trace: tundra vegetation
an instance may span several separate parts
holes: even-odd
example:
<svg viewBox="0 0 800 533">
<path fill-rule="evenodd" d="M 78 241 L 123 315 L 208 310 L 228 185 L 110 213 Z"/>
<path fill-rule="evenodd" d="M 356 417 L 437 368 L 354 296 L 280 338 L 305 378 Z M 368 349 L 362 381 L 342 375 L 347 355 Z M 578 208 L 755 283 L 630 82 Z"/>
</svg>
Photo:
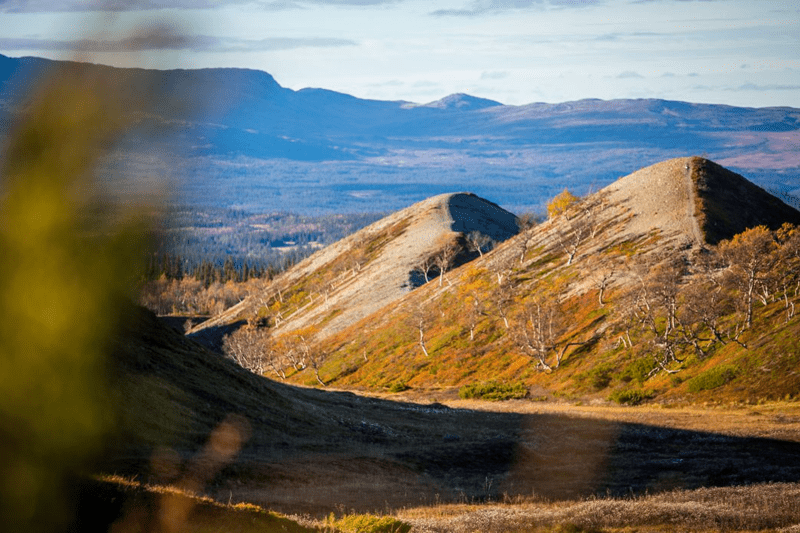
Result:
<svg viewBox="0 0 800 533">
<path fill-rule="evenodd" d="M 797 350 L 775 351 L 764 346 L 764 336 L 777 343 L 797 329 L 793 321 L 800 290 L 800 230 L 789 223 L 773 230 L 760 225 L 713 245 L 694 250 L 663 251 L 657 232 L 632 242 L 607 234 L 611 223 L 601 213 L 607 207 L 601 194 L 580 198 L 565 190 L 548 204 L 549 220 L 524 230 L 520 235 L 486 253 L 478 251 L 488 242 L 469 235 L 462 244 L 481 259 L 449 271 L 456 250 L 454 245 L 431 257 L 423 258 L 416 268 L 424 283 L 405 304 L 370 319 L 381 328 L 360 324 L 318 343 L 312 334 L 303 341 L 280 333 L 275 339 L 286 353 L 277 358 L 265 342 L 262 356 L 271 362 L 257 366 L 274 376 L 302 383 L 389 389 L 401 378 L 405 387 L 421 391 L 442 385 L 456 389 L 489 379 L 545 387 L 551 396 L 598 396 L 625 404 L 658 399 L 671 402 L 708 389 L 689 385 L 691 379 L 717 363 L 750 367 L 771 357 L 780 366 L 790 366 Z M 280 293 L 270 292 L 257 314 L 265 319 L 252 328 L 269 331 L 300 306 L 325 306 L 326 295 L 338 275 L 357 275 L 357 268 L 344 265 L 332 265 Z M 794 394 L 790 379 L 775 388 L 756 389 L 756 375 L 745 370 L 718 385 L 720 389 L 731 383 L 760 396 L 779 397 Z M 315 347 L 314 363 L 293 361 L 297 343 Z M 373 242 L 351 253 L 368 259 Z M 369 336 L 356 333 L 363 330 L 377 331 Z"/>
<path fill-rule="evenodd" d="M 476 259 L 460 265 L 451 259 L 458 251 L 431 255 L 417 265 L 419 284 L 401 301 L 340 332 L 321 337 L 319 328 L 337 312 L 328 306 L 339 285 L 357 281 L 380 249 L 404 228 L 388 228 L 374 239 L 354 240 L 346 253 L 297 278 L 262 279 L 249 302 L 247 319 L 223 341 L 226 355 L 254 373 L 282 382 L 390 394 L 392 398 L 441 399 L 471 409 L 447 411 L 443 404 L 395 404 L 403 413 L 370 418 L 363 409 L 344 405 L 367 400 L 302 387 L 303 394 L 333 394 L 328 410 L 303 400 L 304 414 L 322 412 L 327 419 L 317 441 L 289 446 L 310 452 L 287 464 L 289 452 L 281 451 L 282 463 L 269 466 L 296 483 L 301 475 L 315 478 L 314 487 L 281 489 L 316 502 L 315 516 L 294 517 L 302 527 L 376 531 L 408 528 L 421 531 L 629 531 L 634 528 L 675 530 L 668 523 L 693 531 L 780 529 L 800 522 L 791 498 L 797 493 L 795 467 L 781 468 L 797 439 L 796 424 L 782 415 L 795 410 L 798 323 L 795 310 L 800 294 L 798 228 L 788 223 L 773 229 L 759 225 L 712 245 L 673 247 L 659 230 L 633 237 L 614 231 L 615 222 L 626 218 L 602 194 L 581 198 L 573 196 L 551 216 L 505 242 L 478 251 L 468 236 L 452 241 Z M 433 492 L 405 487 L 396 472 L 405 469 L 441 484 Z M 340 465 L 346 456 L 349 472 L 368 472 L 370 490 L 353 495 Z M 321 310 L 319 323 L 286 329 L 298 312 Z M 740 434 L 741 410 L 728 416 L 719 404 L 745 411 L 762 421 Z M 311 423 L 296 415 L 280 415 L 277 424 L 291 423 L 294 432 Z M 715 417 L 699 416 L 686 404 L 716 404 Z M 273 494 L 270 507 L 290 510 L 293 505 Z M 765 429 L 783 441 L 752 441 Z M 624 406 L 581 409 L 580 403 L 599 402 Z M 237 490 L 233 482 L 215 489 L 218 497 Z M 334 445 L 338 456 L 326 459 L 319 450 Z M 757 461 L 750 456 L 753 445 L 764 452 Z M 239 465 L 254 480 L 256 467 Z M 422 434 L 436 437 L 423 447 Z M 758 411 L 741 403 L 759 403 Z M 689 423 L 695 432 L 680 432 Z"/>
</svg>

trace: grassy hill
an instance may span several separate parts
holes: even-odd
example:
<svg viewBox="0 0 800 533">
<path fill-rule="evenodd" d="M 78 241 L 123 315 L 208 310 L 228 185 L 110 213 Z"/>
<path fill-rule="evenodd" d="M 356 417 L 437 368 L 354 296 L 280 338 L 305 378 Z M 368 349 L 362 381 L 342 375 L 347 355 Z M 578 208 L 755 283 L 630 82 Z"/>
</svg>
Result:
<svg viewBox="0 0 800 533">
<path fill-rule="evenodd" d="M 518 230 L 516 217 L 492 203 L 470 194 L 459 193 L 436 196 L 393 214 L 316 253 L 277 278 L 268 286 L 222 314 L 195 327 L 189 334 L 213 339 L 214 330 L 243 320 L 264 320 L 269 322 L 275 335 L 287 335 L 299 330 L 313 329 L 313 335 L 318 340 L 335 333 L 393 303 L 424 281 L 426 276 L 437 274 L 440 268 L 434 259 L 444 252 L 448 254 L 448 267 L 464 263 L 479 255 L 477 249 L 469 250 L 465 236 L 472 234 L 479 235 L 484 248 L 513 236 Z"/>
<path fill-rule="evenodd" d="M 763 303 L 754 297 L 752 324 L 745 328 L 732 262 L 715 253 L 719 242 L 753 225 L 764 224 L 776 231 L 782 222 L 800 223 L 799 213 L 737 175 L 702 158 L 677 158 L 643 169 L 570 206 L 566 211 L 498 245 L 496 249 L 446 274 L 447 283 L 429 282 L 348 327 L 319 338 L 310 350 L 317 376 L 301 367 L 289 368 L 289 381 L 382 391 L 457 389 L 468 385 L 495 382 L 524 386 L 541 398 L 559 397 L 627 401 L 751 401 L 795 395 L 800 383 L 792 368 L 800 354 L 794 343 L 798 333 L 797 319 L 786 320 L 796 295 L 788 281 L 767 280 L 768 272 L 759 273 Z M 713 319 L 718 339 L 699 314 L 697 292 L 716 293 L 719 300 Z M 786 257 L 787 277 L 796 276 L 796 262 Z M 664 302 L 671 298 L 674 309 L 670 318 Z M 273 340 L 280 339 L 281 328 L 273 329 Z M 324 328 L 324 320 L 309 325 Z M 663 293 L 668 285 L 675 295 Z M 740 206 L 752 199 L 749 209 Z"/>
<path fill-rule="evenodd" d="M 157 510 L 160 499 L 146 487 L 164 487 L 196 511 L 184 515 L 187 526 L 263 524 L 267 527 L 342 529 L 359 513 L 390 514 L 424 529 L 437 522 L 444 531 L 461 531 L 458 521 L 492 512 L 492 505 L 444 511 L 441 502 L 472 504 L 506 499 L 517 503 L 514 512 L 540 523 L 530 531 L 554 531 L 566 521 L 590 527 L 581 499 L 601 497 L 596 506 L 610 531 L 628 524 L 657 525 L 676 520 L 664 510 L 703 501 L 714 507 L 701 516 L 684 515 L 696 530 L 711 530 L 721 520 L 735 529 L 785 526 L 796 522 L 796 514 L 770 491 L 792 494 L 798 477 L 795 423 L 766 404 L 746 417 L 721 410 L 710 416 L 675 408 L 674 415 L 638 410 L 566 412 L 551 403 L 527 401 L 506 412 L 472 408 L 472 404 L 410 403 L 287 384 L 259 376 L 170 329 L 149 312 L 133 309 L 113 347 L 120 428 L 96 470 L 125 476 L 89 487 L 85 502 L 99 501 L 111 518 L 127 516 L 115 499 Z M 341 330 L 308 341 L 305 366 L 286 368 L 287 381 L 316 384 L 315 372 L 328 386 L 433 395 L 449 402 L 459 390 L 503 396 L 530 392 L 532 399 L 564 398 L 585 403 L 613 398 L 621 402 L 730 403 L 792 398 L 797 390 L 797 319 L 789 314 L 796 294 L 766 296 L 767 305 L 755 304 L 751 324 L 739 332 L 744 316 L 732 297 L 713 323 L 724 341 L 702 341 L 702 357 L 689 342 L 664 334 L 670 315 L 642 317 L 644 302 L 643 287 L 666 295 L 670 273 L 677 273 L 675 306 L 684 310 L 692 285 L 732 271 L 733 265 L 711 261 L 711 247 L 688 217 L 695 217 L 695 168 L 702 168 L 703 160 L 681 158 L 635 173 L 592 197 L 567 205 L 561 212 L 471 260 L 410 291 L 391 304 Z M 246 502 L 274 510 L 317 517 L 303 526 L 253 508 L 223 508 L 212 502 Z M 765 502 L 753 516 L 727 514 L 724 502 L 743 497 Z M 301 284 L 318 273 L 311 265 L 318 257 L 287 277 Z M 774 251 L 787 252 L 796 235 L 777 230 Z M 295 332 L 260 339 L 292 350 Z M 270 332 L 257 312 L 241 330 Z M 611 517 L 625 497 L 655 493 Z M 375 231 L 383 250 L 390 249 L 393 231 Z M 548 337 L 532 325 L 541 317 L 553 333 Z M 719 245 L 721 257 L 728 257 L 737 239 Z M 665 358 L 663 344 L 674 340 L 675 359 Z M 498 531 L 520 528 L 507 516 Z M 556 515 L 540 502 L 560 500 Z M 346 510 L 340 522 L 321 517 Z M 590 237 L 572 247 L 580 230 Z M 140 479 L 146 486 L 129 488 L 130 479 Z M 795 272 L 794 256 L 781 258 Z M 746 494 L 734 486 L 754 485 Z M 672 318 L 688 321 L 682 311 Z M 707 338 L 707 327 L 695 330 Z"/>
<path fill-rule="evenodd" d="M 439 403 L 408 403 L 288 385 L 254 375 L 164 326 L 152 313 L 134 309 L 113 348 L 120 413 L 119 432 L 94 470 L 111 474 L 83 485 L 81 503 L 111 522 L 124 518 L 146 524 L 157 519 L 160 505 L 175 505 L 190 529 L 219 524 L 246 529 L 255 525 L 304 529 L 254 507 L 235 505 L 242 501 L 275 511 L 321 518 L 330 514 L 393 514 L 407 507 L 432 506 L 432 514 L 440 517 L 442 503 L 476 503 L 507 498 L 517 503 L 581 499 L 592 495 L 613 498 L 680 489 L 794 481 L 798 477 L 797 443 L 767 438 L 798 426 L 789 420 L 772 420 L 772 410 L 746 418 L 751 427 L 741 428 L 741 414 L 720 412 L 714 417 L 700 417 L 677 409 L 668 414 L 618 411 L 622 416 L 549 410 L 494 412 L 467 404 L 455 409 Z M 786 524 L 795 517 L 764 514 L 742 523 L 752 524 L 771 516 L 769 523 Z M 765 497 L 772 484 L 750 491 L 757 497 Z M 638 511 L 632 509 L 616 520 L 632 520 Z M 710 499 L 722 502 L 732 494 L 721 492 Z M 664 477 L 663 463 L 671 465 L 669 479 Z"/>
<path fill-rule="evenodd" d="M 90 180 L 93 161 L 114 136 L 109 130 L 119 92 L 98 86 L 91 77 L 70 76 L 45 94 L 7 153 L 0 242 L 4 319 L 0 327 L 0 522 L 2 531 L 359 531 L 356 525 L 384 523 L 383 530 L 409 527 L 360 513 L 408 514 L 418 531 L 630 531 L 631 526 L 675 530 L 674 523 L 697 530 L 786 528 L 800 523 L 795 498 L 800 477 L 799 407 L 786 402 L 756 409 L 589 409 L 518 401 L 516 410 L 490 410 L 484 403 L 397 402 L 267 380 L 171 329 L 153 314 L 126 303 L 136 266 L 146 256 L 144 207 L 116 212 Z M 402 271 L 404 280 L 435 279 L 405 293 L 377 313 L 326 333 L 312 311 L 325 304 L 324 291 L 314 282 L 334 273 L 339 254 L 324 260 L 326 251 L 290 272 L 259 302 L 229 318 L 247 323 L 228 340 L 258 340 L 250 346 L 299 361 L 284 371 L 289 379 L 347 379 L 364 363 L 382 362 L 363 378 L 398 379 L 396 356 L 406 354 L 409 363 L 439 361 L 450 346 L 468 340 L 516 359 L 531 386 L 538 380 L 554 390 L 576 361 L 591 361 L 592 380 L 605 360 L 588 356 L 614 354 L 619 360 L 641 352 L 686 347 L 675 334 L 684 313 L 651 317 L 643 315 L 646 306 L 682 305 L 698 293 L 662 251 L 683 251 L 706 301 L 722 294 L 716 315 L 702 317 L 721 339 L 691 361 L 681 353 L 662 361 L 662 372 L 706 367 L 684 385 L 692 394 L 734 386 L 743 379 L 739 371 L 773 385 L 794 379 L 789 358 L 777 362 L 772 351 L 782 343 L 791 356 L 794 338 L 797 231 L 758 229 L 720 245 L 720 258 L 702 250 L 702 234 L 685 218 L 694 208 L 693 173 L 675 172 L 682 160 L 622 180 L 617 187 L 583 203 L 561 205 L 561 215 L 489 252 L 480 246 L 459 266 L 459 250 L 466 250 L 469 216 L 459 226 L 455 206 L 491 205 L 468 195 L 450 195 L 433 203 L 437 232 L 416 234 L 438 244 L 427 251 L 441 258 L 450 243 L 454 249 L 438 269 Z M 363 252 L 371 265 L 398 257 L 389 251 L 416 222 L 395 219 L 349 249 Z M 597 275 L 611 269 L 609 259 L 650 261 L 606 280 L 606 300 L 594 290 Z M 316 330 L 286 328 L 284 339 L 275 326 L 286 302 Z M 735 357 L 725 351 L 765 350 L 766 364 L 718 365 L 714 359 Z M 744 282 L 748 257 L 758 265 L 756 302 L 734 298 Z M 666 187 L 649 197 L 634 196 L 640 176 L 659 175 Z M 414 388 L 442 379 L 433 368 L 408 372 Z M 499 314 L 487 307 L 463 311 L 460 289 L 477 301 L 490 296 Z M 431 259 L 410 241 L 410 257 Z M 548 331 L 525 328 L 525 320 L 548 325 Z M 631 366 L 631 383 L 648 369 Z M 492 218 L 473 217 L 480 231 Z M 481 506 L 476 514 L 450 504 Z M 641 292 L 655 288 L 661 304 Z M 503 345 L 525 348 L 521 352 L 500 352 Z M 404 313 L 414 319 L 405 326 L 396 320 Z M 414 516 L 409 507 L 433 509 Z M 264 509 L 294 513 L 289 519 Z M 360 267 L 345 279 L 354 284 Z"/>
</svg>

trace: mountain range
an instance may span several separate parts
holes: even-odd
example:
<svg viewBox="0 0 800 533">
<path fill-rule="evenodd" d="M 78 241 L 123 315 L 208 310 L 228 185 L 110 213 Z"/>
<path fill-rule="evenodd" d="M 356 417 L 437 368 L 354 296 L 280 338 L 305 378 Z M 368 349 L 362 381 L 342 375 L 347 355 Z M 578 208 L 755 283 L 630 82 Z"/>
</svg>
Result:
<svg viewBox="0 0 800 533">
<path fill-rule="evenodd" d="M 545 201 L 566 186 L 580 194 L 599 189 L 637 169 L 670 158 L 694 154 L 710 158 L 781 196 L 800 192 L 800 157 L 796 148 L 800 138 L 800 110 L 785 107 L 747 108 L 649 99 L 545 103 L 511 106 L 458 93 L 424 105 L 406 102 L 366 100 L 323 89 L 287 90 L 266 72 L 243 69 L 156 70 L 124 69 L 85 64 L 70 64 L 116 82 L 126 109 L 135 114 L 137 96 L 148 95 L 148 111 L 140 116 L 112 164 L 116 173 L 134 179 L 167 174 L 180 186 L 180 193 L 170 201 L 192 206 L 197 212 L 210 207 L 239 208 L 252 212 L 295 211 L 303 214 L 395 211 L 437 194 L 467 189 L 513 212 L 542 211 Z M 7 131 L 10 118 L 25 107 L 25 99 L 38 79 L 70 63 L 25 57 L 0 57 L 0 134 Z"/>
</svg>

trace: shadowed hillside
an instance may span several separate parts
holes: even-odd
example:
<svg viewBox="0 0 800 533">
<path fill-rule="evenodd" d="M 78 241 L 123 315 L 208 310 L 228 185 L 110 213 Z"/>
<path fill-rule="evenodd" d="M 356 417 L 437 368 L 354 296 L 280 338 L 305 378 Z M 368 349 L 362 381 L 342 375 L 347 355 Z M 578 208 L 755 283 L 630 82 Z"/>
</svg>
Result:
<svg viewBox="0 0 800 533">
<path fill-rule="evenodd" d="M 785 221 L 800 226 L 800 212 L 755 185 L 743 177 L 711 161 L 694 157 L 689 163 L 691 173 L 695 188 L 697 207 L 699 213 L 698 220 L 707 243 L 716 244 L 725 239 L 729 239 L 748 228 L 764 225 L 773 230 L 778 229 Z"/>
<path fill-rule="evenodd" d="M 362 513 L 444 502 L 476 502 L 504 495 L 558 499 L 602 495 L 624 496 L 691 488 L 771 482 L 792 482 L 800 478 L 800 446 L 793 442 L 747 436 L 749 431 L 720 434 L 697 428 L 716 426 L 676 411 L 673 428 L 547 411 L 526 414 L 454 409 L 437 403 L 415 404 L 374 399 L 343 392 L 331 392 L 287 386 L 252 374 L 163 326 L 155 316 L 143 310 L 134 310 L 113 352 L 124 432 L 110 449 L 100 470 L 135 477 L 144 483 L 193 488 L 194 492 L 224 502 L 251 502 L 277 510 L 321 516 L 342 506 Z M 208 450 L 213 442 L 227 442 L 216 455 Z M 681 419 L 692 420 L 692 429 L 681 429 Z"/>
<path fill-rule="evenodd" d="M 146 484 L 183 486 L 219 502 L 252 502 L 275 510 L 321 517 L 335 511 L 384 513 L 403 508 L 451 503 L 567 501 L 560 512 L 583 524 L 586 519 L 577 500 L 595 497 L 605 523 L 650 525 L 676 522 L 673 499 L 706 506 L 701 517 L 688 510 L 683 518 L 699 524 L 725 524 L 730 529 L 785 527 L 799 521 L 793 506 L 771 496 L 774 482 L 791 495 L 800 476 L 797 419 L 753 410 L 748 417 L 720 410 L 712 416 L 676 409 L 656 414 L 646 411 L 566 411 L 547 403 L 517 402 L 509 412 L 476 410 L 472 404 L 412 403 L 365 397 L 346 392 L 296 387 L 261 377 L 170 329 L 148 311 L 133 309 L 113 347 L 116 397 L 120 402 L 119 430 L 98 470 L 143 480 Z M 310 351 L 303 367 L 286 370 L 288 379 L 308 380 L 313 363 L 323 379 L 343 386 L 379 388 L 397 383 L 411 395 L 424 391 L 451 399 L 456 391 L 449 386 L 493 380 L 521 382 L 541 397 L 605 397 L 609 391 L 639 391 L 641 401 L 655 395 L 668 399 L 688 392 L 698 399 L 741 398 L 744 394 L 798 390 L 790 369 L 798 357 L 796 347 L 777 353 L 778 342 L 797 339 L 797 319 L 775 326 L 776 301 L 766 305 L 740 340 L 749 346 L 745 363 L 738 343 L 729 342 L 693 360 L 667 361 L 665 366 L 689 377 L 677 381 L 663 371 L 649 375 L 658 340 L 630 326 L 631 345 L 616 340 L 626 335 L 618 310 L 640 305 L 623 297 L 626 288 L 663 269 L 665 253 L 700 253 L 709 244 L 695 241 L 693 190 L 684 170 L 696 161 L 683 158 L 641 171 L 582 201 L 446 274 L 447 283 L 435 278 L 359 322 L 327 337 L 315 364 Z M 561 331 L 555 349 L 535 352 L 535 312 L 548 308 L 542 292 L 557 300 L 564 322 L 550 322 Z M 155 497 L 116 488 L 107 513 L 110 521 L 127 507 L 115 501 L 150 502 Z M 731 514 L 725 504 L 746 485 L 749 501 L 760 501 L 756 515 Z M 313 279 L 325 253 L 285 275 L 290 279 Z M 392 221 L 375 224 L 375 235 L 396 237 L 413 226 Z M 599 299 L 596 280 L 613 266 L 622 272 Z M 450 231 L 456 219 L 439 199 L 428 205 Z M 197 511 L 224 522 L 231 518 L 202 504 Z M 772 375 L 760 370 L 749 380 L 750 367 L 769 364 Z M 520 527 L 507 515 L 502 515 L 503 531 Z M 295 527 L 279 518 L 259 516 L 267 523 Z M 488 302 L 481 312 L 470 315 L 470 304 Z M 655 213 L 659 226 L 648 225 L 646 213 Z M 427 356 L 420 348 L 420 315 Z M 574 241 L 581 227 L 589 240 Z M 461 531 L 451 524 L 437 530 Z M 612 519 L 606 507 L 619 509 Z"/>
</svg>

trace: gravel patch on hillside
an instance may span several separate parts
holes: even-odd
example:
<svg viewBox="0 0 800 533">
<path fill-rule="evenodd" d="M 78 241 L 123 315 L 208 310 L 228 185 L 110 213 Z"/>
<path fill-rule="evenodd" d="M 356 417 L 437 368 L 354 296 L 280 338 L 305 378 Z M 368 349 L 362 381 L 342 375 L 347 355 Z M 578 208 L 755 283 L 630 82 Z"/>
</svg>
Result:
<svg viewBox="0 0 800 533">
<path fill-rule="evenodd" d="M 611 205 L 624 205 L 630 216 L 623 231 L 635 235 L 642 235 L 656 230 L 664 241 L 689 246 L 702 246 L 703 238 L 698 225 L 695 212 L 695 197 L 692 175 L 695 158 L 675 158 L 640 170 L 618 180 L 601 191 L 607 194 L 607 199 Z"/>
</svg>

